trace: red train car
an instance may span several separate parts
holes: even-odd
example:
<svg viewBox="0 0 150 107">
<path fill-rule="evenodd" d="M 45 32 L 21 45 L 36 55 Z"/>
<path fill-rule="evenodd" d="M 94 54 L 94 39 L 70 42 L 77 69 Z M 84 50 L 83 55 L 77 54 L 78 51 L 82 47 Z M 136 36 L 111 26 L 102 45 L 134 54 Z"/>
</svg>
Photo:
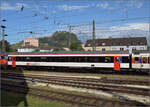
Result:
<svg viewBox="0 0 150 107">
<path fill-rule="evenodd" d="M 5 68 L 8 64 L 8 55 L 6 54 L 1 54 L 0 52 L 0 63 L 1 69 Z"/>
</svg>

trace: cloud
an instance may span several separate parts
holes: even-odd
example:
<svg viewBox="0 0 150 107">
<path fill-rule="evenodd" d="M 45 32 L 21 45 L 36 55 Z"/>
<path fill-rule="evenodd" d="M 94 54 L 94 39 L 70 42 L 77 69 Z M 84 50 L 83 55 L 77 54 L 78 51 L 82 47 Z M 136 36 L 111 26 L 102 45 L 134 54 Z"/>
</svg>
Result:
<svg viewBox="0 0 150 107">
<path fill-rule="evenodd" d="M 143 7 L 143 2 L 142 1 L 134 0 L 116 0 L 116 3 L 115 1 L 113 5 L 112 2 L 110 5 L 108 2 L 93 4 L 90 5 L 94 7 L 101 8 L 111 10 L 118 9 L 119 7 L 119 10 L 121 5 L 124 6 L 120 8 L 126 8 L 130 9 L 141 8 Z"/>
<path fill-rule="evenodd" d="M 116 30 L 129 30 L 136 29 L 145 31 L 149 31 L 149 24 L 147 23 L 128 23 L 130 24 L 126 24 L 121 26 L 114 26 L 109 29 L 113 31 Z"/>
<path fill-rule="evenodd" d="M 137 8 L 141 8 L 143 5 L 143 3 L 138 3 L 137 6 Z"/>
<path fill-rule="evenodd" d="M 90 5 L 83 5 L 85 6 L 77 5 L 59 5 L 57 6 L 59 9 L 63 9 L 65 11 L 78 10 L 80 10 L 90 7 Z"/>
<path fill-rule="evenodd" d="M 144 1 L 144 0 L 143 1 L 139 0 L 128 0 L 126 1 L 121 1 L 120 4 L 123 3 L 121 4 L 126 4 L 124 5 L 128 8 L 142 8 Z"/>
<path fill-rule="evenodd" d="M 115 38 L 124 37 L 147 37 L 148 41 L 150 39 L 149 34 L 149 24 L 147 23 L 130 23 L 126 24 L 118 26 L 104 27 L 100 27 L 96 26 L 95 30 L 96 38 L 106 38 L 111 37 Z M 92 26 L 88 25 L 87 26 L 83 26 L 77 27 L 74 28 L 73 32 L 78 35 L 78 37 L 82 40 L 80 41 L 84 42 L 88 39 L 92 39 Z M 150 42 L 148 42 L 149 43 L 150 45 Z"/>
<path fill-rule="evenodd" d="M 110 5 L 106 2 L 104 3 L 96 4 L 96 7 L 108 8 L 109 6 Z"/>
<path fill-rule="evenodd" d="M 120 26 L 114 26 L 104 29 L 106 30 L 100 30 L 98 29 L 94 32 L 96 32 L 96 37 L 99 38 L 106 38 L 110 37 L 110 36 L 114 38 L 123 37 L 147 37 L 147 41 L 148 40 L 150 39 L 149 36 L 149 24 L 147 23 L 127 23 L 129 24 L 125 24 Z M 150 41 L 148 41 L 148 44 L 150 44 Z"/>
<path fill-rule="evenodd" d="M 110 4 L 107 2 L 103 2 L 105 3 L 100 3 L 95 5 L 94 7 L 106 9 L 110 10 L 117 9 L 117 6 L 119 5 L 114 4 Z"/>
<path fill-rule="evenodd" d="M 23 5 L 23 6 L 28 8 L 29 6 L 26 4 L 21 3 L 17 3 L 14 5 L 12 5 L 6 2 L 5 2 L 1 4 L 0 9 L 1 10 L 11 10 L 12 11 L 21 9 L 22 5 Z"/>
</svg>

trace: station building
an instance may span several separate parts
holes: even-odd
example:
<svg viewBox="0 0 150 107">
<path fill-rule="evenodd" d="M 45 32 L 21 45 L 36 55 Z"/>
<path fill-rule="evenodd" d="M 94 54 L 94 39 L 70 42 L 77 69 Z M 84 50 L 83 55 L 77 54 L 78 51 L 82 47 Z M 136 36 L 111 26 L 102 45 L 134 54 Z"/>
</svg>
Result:
<svg viewBox="0 0 150 107">
<path fill-rule="evenodd" d="M 25 38 L 23 42 L 22 47 L 18 49 L 18 52 L 33 52 L 37 50 L 39 46 L 39 40 L 37 38 L 29 36 L 30 37 Z"/>
<path fill-rule="evenodd" d="M 95 42 L 95 51 L 124 51 L 129 50 L 127 51 L 132 52 L 134 50 L 147 50 L 147 42 L 146 37 L 131 37 L 127 38 L 114 38 L 100 39 L 96 39 Z M 84 48 L 85 51 L 92 51 L 92 40 L 87 40 L 83 48 Z"/>
<path fill-rule="evenodd" d="M 25 46 L 23 47 L 18 49 L 18 52 L 33 52 L 37 50 L 39 48 L 32 46 Z"/>
<path fill-rule="evenodd" d="M 39 40 L 37 38 L 33 37 L 30 36 L 30 37 L 25 38 L 23 42 L 22 47 L 31 46 L 35 47 L 39 47 Z"/>
</svg>

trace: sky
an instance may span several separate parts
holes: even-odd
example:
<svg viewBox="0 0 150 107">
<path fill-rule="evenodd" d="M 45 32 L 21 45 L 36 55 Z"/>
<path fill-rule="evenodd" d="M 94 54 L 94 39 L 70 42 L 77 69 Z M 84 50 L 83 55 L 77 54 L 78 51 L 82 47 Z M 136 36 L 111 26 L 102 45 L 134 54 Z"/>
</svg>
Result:
<svg viewBox="0 0 150 107">
<path fill-rule="evenodd" d="M 119 37 L 125 37 L 146 36 L 149 44 L 150 39 L 149 35 L 150 11 L 150 0 L 1 0 L 0 8 L 1 20 L 0 18 L 1 25 L 5 25 L 7 27 L 5 32 L 8 36 L 6 38 L 11 44 L 16 43 L 22 40 L 26 37 L 30 36 L 39 37 L 48 36 L 52 35 L 56 31 L 69 31 L 69 26 L 71 26 L 71 32 L 75 33 L 79 38 L 80 40 L 84 42 L 88 39 L 92 39 L 92 21 L 95 20 L 95 28 L 96 38 L 106 38 L 111 36 L 112 38 Z M 1 21 L 6 18 L 6 21 Z M 32 34 L 28 32 L 33 32 Z"/>
</svg>

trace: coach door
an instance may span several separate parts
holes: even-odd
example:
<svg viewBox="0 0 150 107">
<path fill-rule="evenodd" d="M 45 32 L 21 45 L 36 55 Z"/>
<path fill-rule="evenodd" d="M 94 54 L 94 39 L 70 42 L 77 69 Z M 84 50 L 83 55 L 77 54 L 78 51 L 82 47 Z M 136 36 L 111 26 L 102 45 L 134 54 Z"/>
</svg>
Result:
<svg viewBox="0 0 150 107">
<path fill-rule="evenodd" d="M 16 57 L 12 57 L 12 67 L 16 67 Z"/>
<path fill-rule="evenodd" d="M 120 56 L 114 56 L 114 70 L 119 71 L 120 69 Z"/>
</svg>

